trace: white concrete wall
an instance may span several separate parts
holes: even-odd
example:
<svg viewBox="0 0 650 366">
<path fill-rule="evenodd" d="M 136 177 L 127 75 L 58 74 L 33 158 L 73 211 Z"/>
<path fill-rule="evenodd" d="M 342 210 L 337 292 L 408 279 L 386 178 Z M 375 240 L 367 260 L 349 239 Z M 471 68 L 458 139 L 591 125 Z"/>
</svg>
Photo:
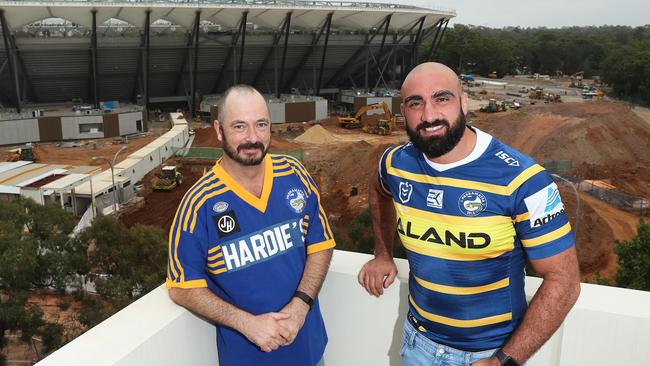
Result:
<svg viewBox="0 0 650 366">
<path fill-rule="evenodd" d="M 161 159 L 166 160 L 174 154 L 175 150 L 173 144 L 173 138 L 164 138 L 160 137 L 148 145 L 158 147 L 159 152 Z"/>
<path fill-rule="evenodd" d="M 320 99 L 315 101 L 315 120 L 317 120 L 324 119 L 328 117 L 328 103 L 327 99 Z"/>
<path fill-rule="evenodd" d="M 16 120 L 0 121 L 0 145 L 18 144 L 23 143 L 40 141 L 39 128 L 37 119 L 23 119 L 21 120 Z"/>
<path fill-rule="evenodd" d="M 142 160 L 143 168 L 144 171 L 148 172 L 152 170 L 162 163 L 162 161 L 159 150 L 159 148 L 148 145 L 130 155 L 129 154 L 129 158 L 140 159 Z"/>
<path fill-rule="evenodd" d="M 103 117 L 100 115 L 80 115 L 82 116 L 61 117 L 62 135 L 63 140 L 71 139 L 104 138 L 104 133 L 103 131 L 95 133 L 79 133 L 79 125 L 84 124 L 97 124 L 103 128 Z"/>
<path fill-rule="evenodd" d="M 41 194 L 39 189 L 29 188 L 21 188 L 20 191 L 20 196 L 27 198 L 31 198 L 34 201 L 40 204 L 44 204 L 43 196 Z"/>
<path fill-rule="evenodd" d="M 170 366 L 183 364 L 197 366 L 217 365 L 215 330 L 213 326 L 172 303 L 163 285 L 40 362 L 41 366 L 108 365 L 132 366 L 149 365 Z M 402 327 L 407 308 L 408 276 L 408 262 L 398 259 L 399 279 L 379 298 L 370 297 L 357 283 L 357 272 L 371 256 L 336 250 L 330 269 L 319 298 L 330 340 L 325 355 L 325 364 L 329 366 L 365 366 L 402 365 L 399 357 Z M 595 285 L 583 284 L 580 298 L 560 329 L 534 357 L 527 362 L 527 366 L 569 366 L 650 365 L 650 293 Z M 528 277 L 526 281 L 526 293 L 529 301 L 541 283 L 541 279 Z"/>
<path fill-rule="evenodd" d="M 147 166 L 142 159 L 138 158 L 128 158 L 117 164 L 116 163 L 115 169 L 120 169 L 120 172 L 116 175 L 127 177 L 129 177 L 134 184 L 140 180 L 148 173 Z"/>
<path fill-rule="evenodd" d="M 126 135 L 141 132 L 137 130 L 137 125 L 136 121 L 139 120 L 141 121 L 142 128 L 144 128 L 143 116 L 143 112 L 132 112 L 130 113 L 122 113 L 118 114 L 119 132 L 120 135 Z"/>
<path fill-rule="evenodd" d="M 268 105 L 271 121 L 274 124 L 285 123 L 286 121 L 285 108 L 285 104 L 281 102 L 270 102 L 272 103 L 268 103 Z"/>
<path fill-rule="evenodd" d="M 177 148 L 181 148 L 185 145 L 189 138 L 189 130 L 187 125 L 180 124 L 175 126 L 170 130 L 161 136 L 159 139 L 170 140 L 172 144 L 172 147 Z"/>
</svg>

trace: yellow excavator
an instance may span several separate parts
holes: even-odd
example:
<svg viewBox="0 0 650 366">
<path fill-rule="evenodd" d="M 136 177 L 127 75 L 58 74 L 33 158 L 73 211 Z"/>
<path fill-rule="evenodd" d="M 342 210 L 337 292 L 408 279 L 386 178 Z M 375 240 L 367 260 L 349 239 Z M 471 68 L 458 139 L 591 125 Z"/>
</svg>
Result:
<svg viewBox="0 0 650 366">
<path fill-rule="evenodd" d="M 340 126 L 347 129 L 362 128 L 364 132 L 382 135 L 389 135 L 395 128 L 395 118 L 392 114 L 388 106 L 384 101 L 383 103 L 374 104 L 361 107 L 353 117 L 337 117 Z M 379 119 L 376 124 L 363 123 L 362 119 L 364 115 L 373 110 L 383 110 L 385 118 Z"/>
<path fill-rule="evenodd" d="M 174 189 L 182 184 L 183 178 L 182 174 L 176 169 L 176 166 L 162 166 L 162 176 L 154 178 L 153 187 L 154 190 L 164 190 L 169 191 Z"/>
</svg>

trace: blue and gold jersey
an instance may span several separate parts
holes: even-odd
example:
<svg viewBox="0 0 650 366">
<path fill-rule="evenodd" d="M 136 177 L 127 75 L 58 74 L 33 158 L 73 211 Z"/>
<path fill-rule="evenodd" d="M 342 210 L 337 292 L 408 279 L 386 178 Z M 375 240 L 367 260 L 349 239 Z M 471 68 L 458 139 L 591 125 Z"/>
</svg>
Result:
<svg viewBox="0 0 650 366">
<path fill-rule="evenodd" d="M 278 311 L 292 299 L 302 277 L 307 255 L 335 247 L 333 235 L 321 205 L 317 187 L 303 166 L 291 156 L 267 155 L 263 163 L 265 167 L 264 182 L 261 197 L 256 197 L 244 189 L 225 172 L 219 163 L 188 190 L 180 204 L 169 234 L 169 255 L 167 287 L 193 288 L 209 287 L 218 297 L 254 315 Z M 308 314 L 303 327 L 292 344 L 269 353 L 265 353 L 239 333 L 227 327 L 217 327 L 217 335 L 220 365 L 315 365 L 323 355 L 327 337 L 317 300 L 313 308 Z"/>
<path fill-rule="evenodd" d="M 477 135 L 476 145 L 471 154 L 457 163 L 437 164 L 430 161 L 411 144 L 388 148 L 379 161 L 379 182 L 384 194 L 392 197 L 397 215 L 397 231 L 406 250 L 410 266 L 409 287 L 409 304 L 411 312 L 422 326 L 421 331 L 432 340 L 460 349 L 479 350 L 500 347 L 521 321 L 526 308 L 524 288 L 524 267 L 526 258 L 539 259 L 557 254 L 572 246 L 574 241 L 557 187 L 548 173 L 529 157 L 509 147 L 480 130 L 471 128 Z"/>
</svg>

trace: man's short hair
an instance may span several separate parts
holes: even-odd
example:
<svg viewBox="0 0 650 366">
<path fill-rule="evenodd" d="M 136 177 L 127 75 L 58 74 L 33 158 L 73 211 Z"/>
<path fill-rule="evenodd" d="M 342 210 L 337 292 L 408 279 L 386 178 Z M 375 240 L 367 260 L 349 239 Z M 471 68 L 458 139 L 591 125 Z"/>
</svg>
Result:
<svg viewBox="0 0 650 366">
<path fill-rule="evenodd" d="M 261 93 L 254 87 L 247 84 L 237 84 L 230 87 L 225 91 L 220 99 L 217 104 L 217 119 L 220 123 L 224 123 L 225 113 L 225 107 L 226 101 L 229 95 L 234 92 L 237 92 L 241 94 L 259 94 L 261 97 Z"/>
</svg>

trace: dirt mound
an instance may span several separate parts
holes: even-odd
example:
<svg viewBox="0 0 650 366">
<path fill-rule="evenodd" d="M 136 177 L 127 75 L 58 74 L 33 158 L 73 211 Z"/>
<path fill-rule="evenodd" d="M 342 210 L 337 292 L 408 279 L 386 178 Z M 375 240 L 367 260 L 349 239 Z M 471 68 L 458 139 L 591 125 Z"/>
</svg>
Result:
<svg viewBox="0 0 650 366">
<path fill-rule="evenodd" d="M 213 127 L 207 127 L 195 129 L 195 135 L 194 140 L 191 147 L 217 147 L 220 145 L 217 139 L 216 132 Z"/>
<path fill-rule="evenodd" d="M 368 184 L 376 169 L 379 157 L 389 144 L 374 145 L 364 141 L 359 141 L 331 145 L 326 151 L 313 149 L 305 151 L 305 164 L 310 173 L 315 179 L 322 193 L 322 201 L 325 209 L 334 226 L 344 226 L 354 217 L 367 207 Z"/>
<path fill-rule="evenodd" d="M 568 103 L 531 106 L 520 110 L 483 116 L 474 123 L 479 128 L 492 134 L 512 147 L 530 155 L 540 162 L 555 160 L 571 160 L 575 166 L 583 163 L 600 164 L 618 164 L 622 162 L 644 161 L 647 165 L 650 161 L 650 126 L 641 119 L 625 103 L 603 102 L 591 103 Z"/>
<path fill-rule="evenodd" d="M 314 144 L 319 144 L 335 142 L 337 141 L 336 137 L 320 125 L 315 125 L 310 128 L 304 133 L 297 137 L 294 141 L 305 143 Z"/>
<path fill-rule="evenodd" d="M 587 163 L 583 163 L 576 165 L 574 164 L 572 170 L 567 174 L 580 179 L 600 180 L 604 180 L 609 182 L 616 187 L 616 191 L 630 195 L 644 197 L 650 199 L 650 173 L 646 164 L 635 162 L 618 162 L 620 163 L 604 164 L 600 165 Z"/>
</svg>

